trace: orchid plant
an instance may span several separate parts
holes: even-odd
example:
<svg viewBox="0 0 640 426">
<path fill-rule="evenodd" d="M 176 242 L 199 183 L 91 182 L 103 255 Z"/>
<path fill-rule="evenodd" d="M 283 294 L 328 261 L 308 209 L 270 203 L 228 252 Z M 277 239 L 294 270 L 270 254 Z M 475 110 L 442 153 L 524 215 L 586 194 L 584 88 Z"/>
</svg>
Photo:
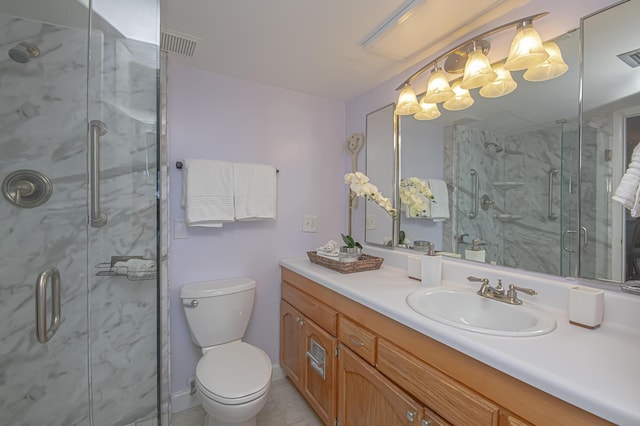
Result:
<svg viewBox="0 0 640 426">
<path fill-rule="evenodd" d="M 374 202 L 384 209 L 389 214 L 393 217 L 395 217 L 396 211 L 392 206 L 391 201 L 382 195 L 377 187 L 371 183 L 368 177 L 364 174 L 360 172 L 356 172 L 354 173 L 347 173 L 345 176 L 345 183 L 349 183 L 352 192 L 351 199 L 358 197 L 363 197 Z"/>
<path fill-rule="evenodd" d="M 393 208 L 390 200 L 382 195 L 377 187 L 371 183 L 369 178 L 361 172 L 355 172 L 353 173 L 347 173 L 344 178 L 346 183 L 350 184 L 349 207 L 349 220 L 348 226 L 349 235 L 347 235 L 350 239 L 351 229 L 351 217 L 353 205 L 353 200 L 357 197 L 363 197 L 366 199 L 374 202 L 384 209 L 389 215 L 395 218 L 396 214 L 396 209 Z"/>
<path fill-rule="evenodd" d="M 424 180 L 417 177 L 410 177 L 401 180 L 399 193 L 401 202 L 406 209 L 407 215 L 413 217 L 426 217 L 426 211 L 427 207 L 426 200 L 430 200 L 432 202 L 436 202 L 433 194 L 427 181 Z"/>
</svg>

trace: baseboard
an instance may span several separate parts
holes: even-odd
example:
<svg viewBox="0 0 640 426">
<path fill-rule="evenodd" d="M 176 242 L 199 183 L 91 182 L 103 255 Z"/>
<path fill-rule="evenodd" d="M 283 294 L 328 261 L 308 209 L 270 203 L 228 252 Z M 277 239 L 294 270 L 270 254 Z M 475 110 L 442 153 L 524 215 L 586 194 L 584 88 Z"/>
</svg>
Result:
<svg viewBox="0 0 640 426">
<path fill-rule="evenodd" d="M 198 397 L 197 393 L 192 396 L 190 394 L 190 389 L 184 389 L 176 392 L 171 395 L 171 409 L 172 413 L 177 413 L 200 405 L 199 397 Z"/>
<path fill-rule="evenodd" d="M 172 413 L 176 413 L 201 405 L 197 393 L 192 396 L 189 395 L 190 391 L 189 389 L 184 389 L 176 392 L 171 395 L 171 409 Z M 279 364 L 272 364 L 272 382 L 280 380 L 286 377 L 286 374 Z"/>
</svg>

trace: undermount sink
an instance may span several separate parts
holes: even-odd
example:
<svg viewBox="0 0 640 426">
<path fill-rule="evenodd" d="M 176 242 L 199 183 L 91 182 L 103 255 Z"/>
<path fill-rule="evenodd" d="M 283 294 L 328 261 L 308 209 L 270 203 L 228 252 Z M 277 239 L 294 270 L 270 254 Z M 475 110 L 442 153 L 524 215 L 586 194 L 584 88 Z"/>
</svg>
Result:
<svg viewBox="0 0 640 426">
<path fill-rule="evenodd" d="M 556 326 L 556 322 L 553 316 L 540 309 L 525 305 L 511 305 L 482 297 L 472 292 L 462 292 L 440 289 L 426 289 L 422 288 L 410 294 L 407 298 L 407 304 L 416 312 L 428 318 L 453 327 L 480 333 L 493 335 L 518 337 L 543 335 L 554 330 Z"/>
</svg>

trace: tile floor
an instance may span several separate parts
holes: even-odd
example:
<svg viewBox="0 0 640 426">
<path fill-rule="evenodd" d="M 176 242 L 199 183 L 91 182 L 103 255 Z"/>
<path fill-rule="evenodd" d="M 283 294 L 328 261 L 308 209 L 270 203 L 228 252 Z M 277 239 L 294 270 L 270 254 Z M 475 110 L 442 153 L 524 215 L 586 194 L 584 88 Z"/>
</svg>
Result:
<svg viewBox="0 0 640 426">
<path fill-rule="evenodd" d="M 263 409 L 257 416 L 256 420 L 257 426 L 322 426 L 322 423 L 315 413 L 287 378 L 284 378 L 273 382 L 269 394 L 267 401 Z M 172 415 L 172 426 L 202 426 L 204 422 L 205 413 L 199 406 Z"/>
</svg>

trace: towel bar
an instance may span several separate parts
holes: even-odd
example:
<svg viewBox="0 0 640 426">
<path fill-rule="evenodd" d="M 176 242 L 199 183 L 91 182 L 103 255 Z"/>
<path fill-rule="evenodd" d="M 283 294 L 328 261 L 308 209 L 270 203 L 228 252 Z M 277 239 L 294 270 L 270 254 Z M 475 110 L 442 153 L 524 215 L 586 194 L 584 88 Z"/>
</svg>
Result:
<svg viewBox="0 0 640 426">
<path fill-rule="evenodd" d="M 179 161 L 177 161 L 176 164 L 176 168 L 178 169 L 182 169 L 183 167 L 183 162 Z M 276 173 L 279 173 L 279 169 L 276 169 Z"/>
</svg>

